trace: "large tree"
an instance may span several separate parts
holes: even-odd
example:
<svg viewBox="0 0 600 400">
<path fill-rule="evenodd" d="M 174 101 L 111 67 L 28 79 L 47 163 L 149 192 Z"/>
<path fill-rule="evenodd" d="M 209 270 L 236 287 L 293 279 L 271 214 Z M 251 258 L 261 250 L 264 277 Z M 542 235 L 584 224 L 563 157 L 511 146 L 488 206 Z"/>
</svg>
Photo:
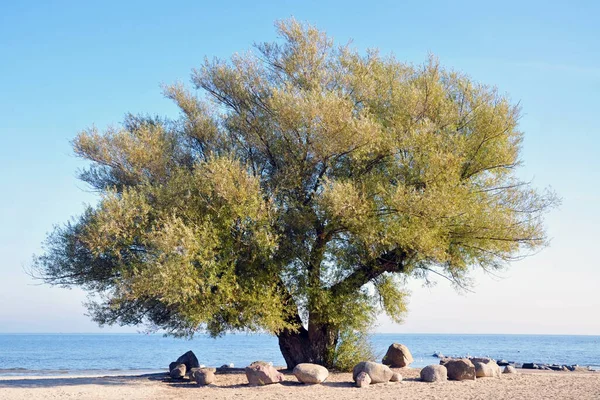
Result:
<svg viewBox="0 0 600 400">
<path fill-rule="evenodd" d="M 552 194 L 538 192 L 516 177 L 523 134 L 518 130 L 519 108 L 490 86 L 479 84 L 459 73 L 441 68 L 434 58 L 416 67 L 368 50 L 365 55 L 347 46 L 336 46 L 323 32 L 291 19 L 277 24 L 281 41 L 256 45 L 253 51 L 232 56 L 230 60 L 208 60 L 192 74 L 193 91 L 180 84 L 166 87 L 164 93 L 182 109 L 178 120 L 128 115 L 120 127 L 100 132 L 93 128 L 81 132 L 72 143 L 77 155 L 91 162 L 80 177 L 102 196 L 79 218 L 55 229 L 46 242 L 45 253 L 36 259 L 37 274 L 51 284 L 82 287 L 92 294 L 89 312 L 99 324 L 145 324 L 187 337 L 200 329 L 216 336 L 231 330 L 266 331 L 276 335 L 289 368 L 303 361 L 334 366 L 339 341 L 354 331 L 363 332 L 381 309 L 398 322 L 404 313 L 404 282 L 407 277 L 427 278 L 432 272 L 443 275 L 463 286 L 472 267 L 493 270 L 546 244 L 541 215 L 555 202 Z"/>
</svg>

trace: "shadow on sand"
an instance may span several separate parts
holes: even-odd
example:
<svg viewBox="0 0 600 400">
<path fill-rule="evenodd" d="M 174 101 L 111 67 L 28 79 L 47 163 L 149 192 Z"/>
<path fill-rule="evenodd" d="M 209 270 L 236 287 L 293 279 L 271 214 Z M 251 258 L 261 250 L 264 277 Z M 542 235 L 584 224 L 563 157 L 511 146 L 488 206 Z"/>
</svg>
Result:
<svg viewBox="0 0 600 400">
<path fill-rule="evenodd" d="M 110 376 L 88 377 L 34 377 L 28 378 L 6 379 L 0 380 L 0 389 L 5 388 L 46 388 L 60 386 L 95 385 L 111 386 L 114 385 L 130 385 L 143 380 L 162 380 L 166 374 L 161 373 L 159 374 L 151 374 L 131 376 Z"/>
</svg>

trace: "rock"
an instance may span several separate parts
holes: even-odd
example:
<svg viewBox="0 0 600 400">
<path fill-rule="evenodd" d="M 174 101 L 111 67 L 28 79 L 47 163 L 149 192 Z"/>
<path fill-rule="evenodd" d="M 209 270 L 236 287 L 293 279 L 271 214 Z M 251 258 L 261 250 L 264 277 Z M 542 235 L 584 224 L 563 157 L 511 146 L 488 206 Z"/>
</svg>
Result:
<svg viewBox="0 0 600 400">
<path fill-rule="evenodd" d="M 178 364 L 170 370 L 170 375 L 172 379 L 182 379 L 185 377 L 186 373 L 186 365 L 184 364 Z"/>
<path fill-rule="evenodd" d="M 503 373 L 506 374 L 516 374 L 517 372 L 516 368 L 514 366 L 508 365 L 504 367 Z"/>
<path fill-rule="evenodd" d="M 393 368 L 401 368 L 407 366 L 414 361 L 412 356 L 409 350 L 405 345 L 397 343 L 393 343 L 388 349 L 386 354 L 383 358 L 382 363 L 389 366 Z"/>
<path fill-rule="evenodd" d="M 393 372 L 388 366 L 369 361 L 367 362 L 361 362 L 354 367 L 353 372 L 353 380 L 356 382 L 358 376 L 362 371 L 369 375 L 372 384 L 389 382 L 392 377 Z"/>
<path fill-rule="evenodd" d="M 284 380 L 284 376 L 278 370 L 268 363 L 259 361 L 253 363 L 245 368 L 245 373 L 248 380 L 250 386 L 261 386 L 269 384 L 279 383 Z"/>
<path fill-rule="evenodd" d="M 476 375 L 477 378 L 489 377 L 493 377 L 498 378 L 501 376 L 501 370 L 499 366 L 495 362 L 490 360 L 488 363 L 476 361 L 472 363 L 475 367 Z"/>
<path fill-rule="evenodd" d="M 496 362 L 498 366 L 506 366 L 511 364 L 507 361 L 503 359 L 501 360 L 497 360 Z"/>
<path fill-rule="evenodd" d="M 536 369 L 536 365 L 533 363 L 523 363 L 522 365 L 522 369 Z"/>
<path fill-rule="evenodd" d="M 483 357 L 469 357 L 468 359 L 473 363 L 477 362 L 487 364 L 493 361 L 491 358 Z"/>
<path fill-rule="evenodd" d="M 198 368 L 192 368 L 191 370 L 187 371 L 187 374 L 190 379 L 193 379 L 193 374 L 197 371 L 201 370 L 208 371 L 214 373 L 218 370 L 215 368 L 211 368 L 202 366 Z"/>
<path fill-rule="evenodd" d="M 445 357 L 442 353 L 436 352 L 432 354 L 432 357 L 435 357 L 441 359 L 445 358 Z"/>
<path fill-rule="evenodd" d="M 215 373 L 214 369 L 208 368 L 199 368 L 194 370 L 192 374 L 191 378 L 196 381 L 197 384 L 202 385 L 207 385 L 211 384 L 215 382 Z"/>
<path fill-rule="evenodd" d="M 356 376 L 355 381 L 357 386 L 362 388 L 363 387 L 367 387 L 371 382 L 372 381 L 369 375 L 365 372 L 361 372 Z"/>
<path fill-rule="evenodd" d="M 326 368 L 320 365 L 308 363 L 302 363 L 297 365 L 293 370 L 293 373 L 298 380 L 299 381 L 306 384 L 318 384 L 323 382 L 328 378 L 329 372 Z"/>
<path fill-rule="evenodd" d="M 443 365 L 447 368 L 447 375 L 448 379 L 460 381 L 465 380 L 476 380 L 476 373 L 475 368 L 473 364 L 469 359 L 464 358 L 462 359 L 454 359 L 446 361 Z"/>
<path fill-rule="evenodd" d="M 430 365 L 423 368 L 420 373 L 420 377 L 422 381 L 429 382 L 438 382 L 447 380 L 447 368 L 443 365 Z"/>
<path fill-rule="evenodd" d="M 401 374 L 397 372 L 394 372 L 391 378 L 390 377 L 390 382 L 401 382 L 403 378 Z"/>
<path fill-rule="evenodd" d="M 185 364 L 187 370 L 191 370 L 192 368 L 196 368 L 200 367 L 200 365 L 197 358 L 194 353 L 190 350 L 179 357 L 175 362 L 177 365 L 181 364 Z"/>
<path fill-rule="evenodd" d="M 169 372 L 170 372 L 176 367 L 179 365 L 177 362 L 171 362 L 169 365 Z"/>
</svg>

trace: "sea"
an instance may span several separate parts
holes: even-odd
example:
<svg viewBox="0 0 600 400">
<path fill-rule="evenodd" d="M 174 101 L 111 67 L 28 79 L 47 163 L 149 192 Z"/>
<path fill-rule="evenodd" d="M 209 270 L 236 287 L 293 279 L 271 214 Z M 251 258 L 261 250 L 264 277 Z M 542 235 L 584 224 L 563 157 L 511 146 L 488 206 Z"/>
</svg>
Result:
<svg viewBox="0 0 600 400">
<path fill-rule="evenodd" d="M 21 375 L 130 375 L 165 371 L 170 363 L 188 350 L 193 350 L 202 365 L 217 367 L 226 364 L 243 367 L 256 360 L 271 361 L 275 365 L 285 365 L 275 337 L 263 334 L 228 334 L 219 338 L 198 335 L 191 340 L 168 337 L 157 334 L 0 334 L 0 376 Z M 520 363 L 528 362 L 588 366 L 600 371 L 600 336 L 465 334 L 373 334 L 370 340 L 379 359 L 384 355 L 389 345 L 395 342 L 407 345 L 415 360 L 411 367 L 420 367 L 440 362 L 433 354 L 440 353 L 447 356 L 485 356 Z"/>
</svg>

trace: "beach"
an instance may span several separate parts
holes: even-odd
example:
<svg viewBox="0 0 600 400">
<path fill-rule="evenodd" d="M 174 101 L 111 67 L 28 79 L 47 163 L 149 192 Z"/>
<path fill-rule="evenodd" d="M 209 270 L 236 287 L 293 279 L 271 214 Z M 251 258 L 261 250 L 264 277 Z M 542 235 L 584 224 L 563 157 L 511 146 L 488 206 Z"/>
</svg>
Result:
<svg viewBox="0 0 600 400">
<path fill-rule="evenodd" d="M 166 379 L 166 374 L 101 377 L 86 376 L 40 377 L 22 376 L 0 377 L 0 400 L 43 399 L 200 399 L 255 399 L 266 400 L 288 398 L 343 400 L 363 398 L 382 399 L 537 399 L 600 399 L 600 373 L 584 372 L 521 371 L 517 374 L 505 374 L 500 378 L 480 378 L 474 381 L 427 383 L 419 381 L 419 368 L 395 369 L 403 375 L 403 381 L 396 383 L 372 384 L 365 388 L 354 387 L 350 373 L 332 373 L 324 384 L 318 385 L 305 385 L 298 382 L 292 374 L 286 373 L 284 383 L 257 387 L 248 387 L 244 372 L 217 374 L 216 384 L 203 387 L 187 382 L 176 382 Z"/>
</svg>

